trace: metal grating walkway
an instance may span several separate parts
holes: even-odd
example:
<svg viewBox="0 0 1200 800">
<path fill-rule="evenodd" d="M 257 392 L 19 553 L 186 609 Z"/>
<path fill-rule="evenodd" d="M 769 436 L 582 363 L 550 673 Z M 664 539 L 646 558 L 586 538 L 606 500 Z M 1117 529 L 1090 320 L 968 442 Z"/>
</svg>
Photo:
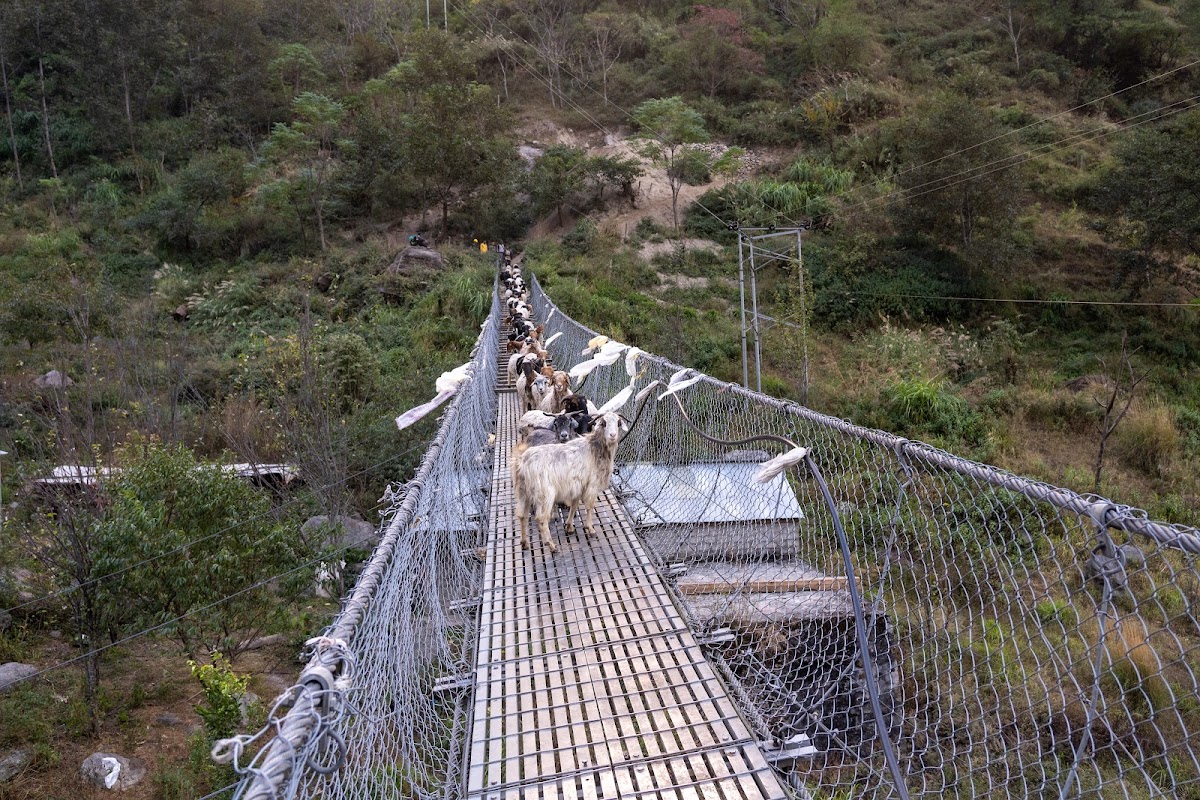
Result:
<svg viewBox="0 0 1200 800">
<path fill-rule="evenodd" d="M 494 800 L 566 798 L 783 798 L 788 797 L 675 606 L 610 489 L 598 507 L 596 536 L 565 536 L 560 517 L 551 521 L 559 552 L 552 556 L 544 550 L 533 528 L 530 551 L 521 550 L 514 509 L 509 458 L 520 414 L 515 394 L 500 387 L 499 410 L 469 752 L 467 797 Z"/>
</svg>

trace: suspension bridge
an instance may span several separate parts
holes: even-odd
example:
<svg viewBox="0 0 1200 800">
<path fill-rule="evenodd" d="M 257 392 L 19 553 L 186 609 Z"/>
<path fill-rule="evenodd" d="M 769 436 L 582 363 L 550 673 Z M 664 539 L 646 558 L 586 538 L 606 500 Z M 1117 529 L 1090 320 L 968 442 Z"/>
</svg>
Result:
<svg viewBox="0 0 1200 800">
<path fill-rule="evenodd" d="M 331 627 L 311 642 L 313 656 L 294 687 L 277 700 L 262 731 L 219 743 L 214 754 L 243 774 L 237 798 L 501 798 L 1164 797 L 1200 796 L 1200 628 L 1192 607 L 1200 598 L 1200 530 L 1154 521 L 1136 509 L 1054 487 L 702 376 L 675 396 L 649 395 L 640 420 L 620 445 L 613 485 L 600 502 L 596 536 L 569 535 L 553 521 L 558 553 L 519 547 L 508 464 L 520 409 L 503 367 L 503 321 L 498 294 L 472 354 L 470 376 L 451 401 L 416 476 L 396 492 L 380 544 Z M 557 368 L 571 368 L 595 333 L 563 314 L 533 280 L 530 298 Z M 627 373 L 622 362 L 589 375 L 585 393 L 599 405 L 625 389 L 678 375 L 680 366 L 644 353 Z M 766 434 L 810 448 L 807 465 L 758 484 L 753 474 L 779 447 L 751 450 L 718 444 Z"/>
</svg>

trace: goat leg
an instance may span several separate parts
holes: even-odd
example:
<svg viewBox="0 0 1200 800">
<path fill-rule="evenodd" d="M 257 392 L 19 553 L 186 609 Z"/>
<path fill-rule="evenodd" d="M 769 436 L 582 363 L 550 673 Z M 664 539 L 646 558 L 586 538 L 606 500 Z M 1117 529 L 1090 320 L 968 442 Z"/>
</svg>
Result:
<svg viewBox="0 0 1200 800">
<path fill-rule="evenodd" d="M 557 548 L 552 539 L 549 527 L 549 508 L 543 512 L 540 509 L 537 515 L 537 520 L 543 543 L 551 553 L 556 552 Z"/>
<path fill-rule="evenodd" d="M 598 497 L 594 495 L 585 499 L 586 514 L 585 527 L 586 536 L 591 537 L 595 535 L 594 527 L 595 513 L 595 509 Z"/>
<path fill-rule="evenodd" d="M 566 534 L 575 534 L 574 519 L 578 505 L 578 504 L 574 502 L 568 504 L 567 509 L 567 513 L 564 526 Z"/>
<path fill-rule="evenodd" d="M 518 501 L 516 508 L 519 524 L 521 543 L 522 549 L 528 550 L 530 547 L 528 536 L 528 510 L 522 502 Z"/>
</svg>

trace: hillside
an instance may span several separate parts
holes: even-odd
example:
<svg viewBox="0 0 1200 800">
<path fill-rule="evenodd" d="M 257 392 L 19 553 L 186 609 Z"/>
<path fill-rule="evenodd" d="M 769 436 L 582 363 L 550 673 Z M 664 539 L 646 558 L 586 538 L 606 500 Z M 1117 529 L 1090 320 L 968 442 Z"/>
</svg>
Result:
<svg viewBox="0 0 1200 800">
<path fill-rule="evenodd" d="M 491 266 L 473 240 L 514 242 L 562 308 L 598 330 L 730 381 L 741 380 L 737 243 L 728 225 L 805 227 L 803 268 L 782 261 L 757 274 L 761 312 L 783 322 L 763 333 L 763 391 L 1081 491 L 1097 491 L 1171 521 L 1200 524 L 1200 192 L 1200 1 L 824 0 L 710 3 L 535 0 L 449 2 L 447 20 L 413 0 L 142 0 L 120 5 L 51 0 L 6 4 L 0 34 L 0 412 L 0 611 L 0 659 L 49 667 L 227 595 L 243 584 L 338 555 L 333 535 L 297 536 L 302 521 L 321 513 L 377 520 L 385 485 L 410 475 L 434 423 L 396 433 L 394 415 L 431 396 L 435 376 L 464 360 L 490 304 Z M 45 798 L 75 779 L 81 757 L 101 747 L 143 747 L 159 712 L 187 718 L 164 733 L 159 764 L 133 797 L 193 797 L 224 780 L 199 758 L 213 732 L 194 711 L 201 687 L 186 666 L 263 632 L 285 634 L 264 656 L 232 654 L 263 695 L 274 693 L 298 646 L 332 609 L 311 596 L 312 566 L 260 597 L 273 614 L 211 615 L 83 661 L 0 701 L 0 752 L 32 746 L 19 780 L 0 783 L 0 798 Z M 227 499 L 222 509 L 186 507 L 189 524 L 161 525 L 142 509 L 204 463 L 291 463 L 303 481 L 272 493 L 219 483 L 195 490 Z M 46 502 L 33 482 L 61 463 L 125 468 L 115 490 Z M 186 598 L 165 600 L 159 582 L 236 561 L 239 569 Z M 444 254 L 443 271 L 398 270 L 395 257 L 418 230 Z M 116 582 L 109 574 L 147 557 L 155 566 Z M 160 666 L 158 683 L 128 661 Z M 206 530 L 221 547 L 192 544 Z M 260 544 L 286 541 L 267 559 Z"/>
</svg>

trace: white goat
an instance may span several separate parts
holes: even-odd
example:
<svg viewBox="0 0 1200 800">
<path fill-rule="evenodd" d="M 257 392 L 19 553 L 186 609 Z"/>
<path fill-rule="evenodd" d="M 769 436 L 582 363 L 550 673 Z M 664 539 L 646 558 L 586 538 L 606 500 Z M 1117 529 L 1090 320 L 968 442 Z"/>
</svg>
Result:
<svg viewBox="0 0 1200 800">
<path fill-rule="evenodd" d="M 596 420 L 592 431 L 587 435 L 561 444 L 524 449 L 518 444 L 512 468 L 522 548 L 529 549 L 528 516 L 533 511 L 544 544 L 551 553 L 557 550 L 549 532 L 549 519 L 557 502 L 569 508 L 564 526 L 567 533 L 574 533 L 574 515 L 581 505 L 586 509 L 585 530 L 589 537 L 594 533 L 595 506 L 599 496 L 611 483 L 615 454 L 621 435 L 622 421 L 618 414 L 610 413 Z"/>
<path fill-rule="evenodd" d="M 536 407 L 542 411 L 552 414 L 561 413 L 564 409 L 564 400 L 571 392 L 568 374 L 562 371 L 554 371 L 551 386 L 536 403 Z"/>
</svg>

